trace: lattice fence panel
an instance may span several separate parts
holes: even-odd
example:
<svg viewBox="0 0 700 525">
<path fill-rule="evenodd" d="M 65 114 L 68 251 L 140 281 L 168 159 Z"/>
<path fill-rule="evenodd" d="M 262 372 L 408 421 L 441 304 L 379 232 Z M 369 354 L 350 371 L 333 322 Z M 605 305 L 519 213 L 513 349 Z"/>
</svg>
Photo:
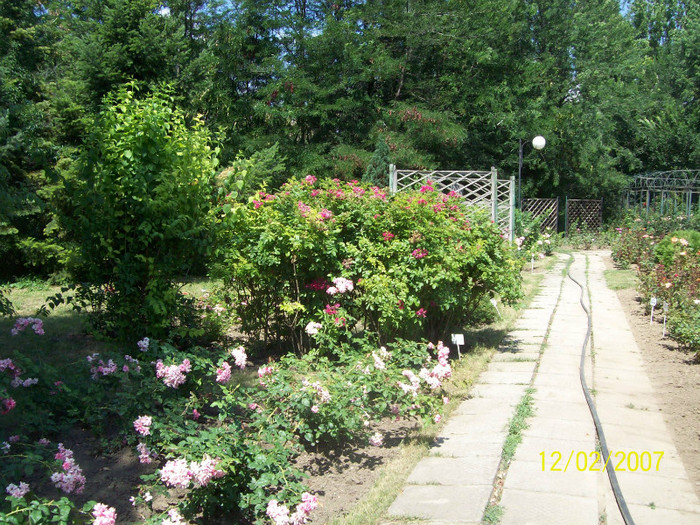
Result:
<svg viewBox="0 0 700 525">
<path fill-rule="evenodd" d="M 479 204 L 490 205 L 491 197 L 491 172 L 487 171 L 427 171 L 397 170 L 395 187 L 392 191 L 400 191 L 411 188 L 416 189 L 430 181 L 436 190 L 446 192 L 453 191 L 459 194 L 472 204 Z"/>
<path fill-rule="evenodd" d="M 512 225 L 511 222 L 511 191 L 514 191 L 514 185 L 512 185 L 510 180 L 499 179 L 497 182 L 497 200 L 498 204 L 497 221 L 498 225 L 502 232 L 506 233 L 509 239 Z"/>
<path fill-rule="evenodd" d="M 508 238 L 512 240 L 514 197 L 514 179 L 509 180 L 497 179 L 497 173 L 495 169 L 488 171 L 464 171 L 444 170 L 440 171 L 398 170 L 392 164 L 390 176 L 390 188 L 393 193 L 407 189 L 418 189 L 429 182 L 437 191 L 446 192 L 453 191 L 461 196 L 468 205 L 485 207 L 496 220 L 501 230 Z"/>
<path fill-rule="evenodd" d="M 537 218 L 542 217 L 542 221 L 540 224 L 540 229 L 543 233 L 549 228 L 556 232 L 557 228 L 559 208 L 558 203 L 558 198 L 547 199 L 543 198 L 531 198 L 523 200 L 523 211 L 531 213 L 533 217 Z"/>
<path fill-rule="evenodd" d="M 577 227 L 584 226 L 591 230 L 599 230 L 602 226 L 602 200 L 582 199 L 567 199 L 566 204 L 566 231 L 568 235 L 570 227 Z"/>
</svg>

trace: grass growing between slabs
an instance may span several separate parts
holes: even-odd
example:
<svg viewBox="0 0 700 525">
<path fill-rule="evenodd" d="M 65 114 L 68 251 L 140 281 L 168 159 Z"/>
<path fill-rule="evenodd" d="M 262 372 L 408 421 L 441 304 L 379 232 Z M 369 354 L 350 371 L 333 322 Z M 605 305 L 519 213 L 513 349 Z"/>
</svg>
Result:
<svg viewBox="0 0 700 525">
<path fill-rule="evenodd" d="M 524 298 L 516 308 L 499 307 L 502 318 L 491 325 L 465 330 L 466 349 L 462 347 L 462 360 L 454 362 L 452 380 L 446 385 L 450 398 L 450 402 L 445 411 L 446 419 L 469 395 L 480 374 L 486 369 L 494 353 L 507 333 L 511 330 L 523 310 L 528 307 L 537 294 L 545 271 L 551 269 L 557 262 L 557 257 L 550 257 L 543 261 L 539 261 L 533 273 L 528 266 L 523 272 L 523 286 Z M 390 523 L 396 525 L 420 523 L 420 520 L 409 518 L 386 519 L 386 512 L 404 487 L 406 480 L 419 461 L 428 455 L 431 444 L 441 429 L 442 425 L 432 425 L 423 429 L 403 442 L 398 453 L 384 466 L 376 482 L 365 497 L 346 515 L 334 518 L 328 525 L 371 525 L 381 523 Z M 491 511 L 496 523 L 500 518 L 499 507 Z"/>
</svg>

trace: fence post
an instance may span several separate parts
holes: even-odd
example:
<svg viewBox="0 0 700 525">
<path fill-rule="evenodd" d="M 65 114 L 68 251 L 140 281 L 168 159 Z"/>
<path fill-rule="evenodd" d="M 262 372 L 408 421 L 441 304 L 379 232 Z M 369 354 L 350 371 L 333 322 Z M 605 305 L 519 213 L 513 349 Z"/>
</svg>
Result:
<svg viewBox="0 0 700 525">
<path fill-rule="evenodd" d="M 513 243 L 515 232 L 514 234 L 515 224 L 515 206 L 516 202 L 515 187 L 515 176 L 511 174 L 510 178 L 509 197 L 509 240 Z"/>
<path fill-rule="evenodd" d="M 396 193 L 397 191 L 397 178 L 396 167 L 394 164 L 390 164 L 389 169 L 389 188 L 391 193 Z"/>
<path fill-rule="evenodd" d="M 497 171 L 495 167 L 491 167 L 491 197 L 492 211 L 491 209 L 492 220 L 494 224 L 497 224 L 498 216 L 498 188 Z"/>
<path fill-rule="evenodd" d="M 566 199 L 565 208 L 565 236 L 568 237 L 569 231 L 569 217 L 568 215 L 569 211 L 568 200 L 569 200 L 567 195 L 565 198 Z"/>
</svg>

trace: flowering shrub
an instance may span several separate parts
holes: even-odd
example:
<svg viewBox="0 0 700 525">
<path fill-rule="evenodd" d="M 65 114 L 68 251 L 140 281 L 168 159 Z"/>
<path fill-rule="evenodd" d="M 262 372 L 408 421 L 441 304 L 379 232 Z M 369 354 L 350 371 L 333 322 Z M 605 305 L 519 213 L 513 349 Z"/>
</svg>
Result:
<svg viewBox="0 0 700 525">
<path fill-rule="evenodd" d="M 668 304 L 668 322 L 669 334 L 683 346 L 699 355 L 700 349 L 700 233 L 694 230 L 674 231 L 660 237 L 649 233 L 638 221 L 628 228 L 619 228 L 619 240 L 614 244 L 613 257 L 620 264 L 636 264 L 639 272 L 639 291 L 648 312 L 650 298 L 656 297 L 658 306 Z"/>
<path fill-rule="evenodd" d="M 513 251 L 487 217 L 474 210 L 466 210 L 458 194 L 440 194 L 427 184 L 419 191 L 400 193 L 389 198 L 382 189 L 336 180 L 320 181 L 310 177 L 302 181 L 290 181 L 277 194 L 257 193 L 246 206 L 228 201 L 217 210 L 216 217 L 221 227 L 218 273 L 224 280 L 231 304 L 235 305 L 245 332 L 260 334 L 264 339 L 283 338 L 292 340 L 298 347 L 309 348 L 308 334 L 304 330 L 312 322 L 335 327 L 346 336 L 361 326 L 372 331 L 385 343 L 399 337 L 423 335 L 433 338 L 467 321 L 483 296 L 499 294 L 509 303 L 519 295 L 519 273 Z"/>
</svg>

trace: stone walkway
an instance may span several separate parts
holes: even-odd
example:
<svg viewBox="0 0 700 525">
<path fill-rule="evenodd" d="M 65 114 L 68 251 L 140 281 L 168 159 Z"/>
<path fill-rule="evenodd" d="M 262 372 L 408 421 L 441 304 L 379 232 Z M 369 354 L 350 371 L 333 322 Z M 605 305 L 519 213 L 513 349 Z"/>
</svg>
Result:
<svg viewBox="0 0 700 525">
<path fill-rule="evenodd" d="M 561 255 L 556 265 L 546 273 L 539 292 L 529 309 L 524 312 L 473 390 L 473 397 L 463 402 L 446 424 L 427 457 L 420 461 L 410 475 L 403 490 L 388 510 L 388 523 L 435 524 L 481 524 L 490 502 L 499 505 L 488 514 L 500 516 L 500 525 L 618 525 L 624 523 L 602 464 L 596 430 L 579 381 L 580 354 L 587 327 L 587 316 L 579 304 L 580 288 L 563 274 L 570 257 Z M 593 358 L 589 344 L 585 367 L 586 379 L 592 392 L 611 455 L 606 467 L 613 468 L 635 525 L 700 525 L 700 503 L 686 474 L 643 367 L 641 356 L 616 294 L 606 287 L 603 272 L 605 267 L 602 252 L 577 253 L 570 274 L 590 290 L 593 330 L 592 340 Z M 531 399 L 532 414 L 507 470 L 500 470 L 502 453 L 511 419 L 526 393 Z"/>
</svg>

